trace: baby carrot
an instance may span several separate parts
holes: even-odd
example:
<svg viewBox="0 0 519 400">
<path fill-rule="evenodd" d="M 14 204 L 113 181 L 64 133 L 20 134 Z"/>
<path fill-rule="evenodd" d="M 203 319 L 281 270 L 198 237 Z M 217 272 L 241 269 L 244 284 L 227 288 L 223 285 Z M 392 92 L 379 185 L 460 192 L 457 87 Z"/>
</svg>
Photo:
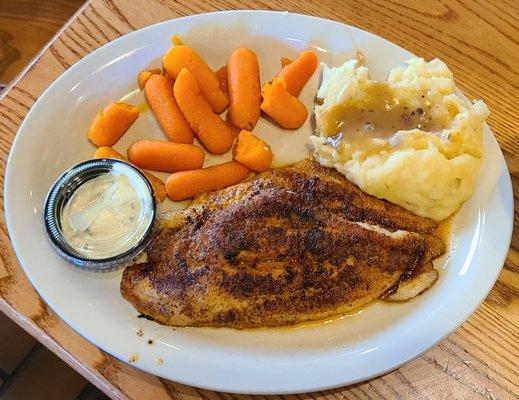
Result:
<svg viewBox="0 0 519 400">
<path fill-rule="evenodd" d="M 210 105 L 212 110 L 216 113 L 220 113 L 226 109 L 228 105 L 228 100 L 226 94 L 221 91 L 218 80 L 215 74 L 205 62 L 194 50 L 187 46 L 183 45 L 175 45 L 170 48 L 163 57 L 163 64 L 166 71 L 176 80 L 183 68 L 189 69 L 196 79 L 200 86 L 200 91 Z"/>
<path fill-rule="evenodd" d="M 228 87 L 229 101 L 229 117 L 231 122 L 238 128 L 243 129 L 252 130 L 258 121 L 260 114 L 261 95 L 260 74 L 258 61 L 255 53 L 246 48 L 238 48 L 232 52 L 229 58 L 227 66 Z"/>
<path fill-rule="evenodd" d="M 271 83 L 266 83 L 263 88 L 263 101 L 260 108 L 277 123 L 283 128 L 290 129 L 297 129 L 303 125 L 308 115 L 305 105 L 294 96 L 287 91 L 284 79 L 276 77 Z"/>
<path fill-rule="evenodd" d="M 129 163 L 128 159 L 125 157 L 120 153 L 114 149 L 108 146 L 102 146 L 97 148 L 94 154 L 94 158 L 112 158 L 121 160 Z"/>
<path fill-rule="evenodd" d="M 204 161 L 205 155 L 204 151 L 199 147 L 191 144 L 174 143 L 166 141 L 154 140 L 140 140 L 133 143 L 128 150 L 128 157 L 131 162 L 142 168 L 158 171 L 169 172 L 197 169 L 202 167 Z"/>
<path fill-rule="evenodd" d="M 193 143 L 194 138 L 194 134 L 176 102 L 173 91 L 173 82 L 164 76 L 156 74 L 151 76 L 145 84 L 144 92 L 149 105 L 166 135 L 174 142 L 181 143 Z"/>
<path fill-rule="evenodd" d="M 194 75 L 187 68 L 183 68 L 178 75 L 174 84 L 174 92 L 175 98 L 183 114 L 200 141 L 207 150 L 214 154 L 220 154 L 225 152 L 231 148 L 233 143 L 233 136 L 231 131 L 227 124 L 216 114 L 212 111 L 210 106 L 206 100 L 202 95 L 201 90 Z"/>
<path fill-rule="evenodd" d="M 89 128 L 88 133 L 88 138 L 95 146 L 110 146 L 116 143 L 117 141 L 138 117 L 139 111 L 137 107 L 124 103 L 112 102 L 97 114 Z"/>
<path fill-rule="evenodd" d="M 143 173 L 150 183 L 157 198 L 160 202 L 164 201 L 166 197 L 165 185 L 163 181 L 149 172 L 139 169 Z M 118 152 L 110 147 L 106 146 L 98 147 L 94 154 L 94 158 L 112 158 L 121 160 L 129 163 L 128 159 Z"/>
<path fill-rule="evenodd" d="M 118 159 L 127 162 L 129 161 L 124 156 L 114 149 L 108 146 L 102 146 L 97 148 L 94 154 L 94 158 L 111 158 Z"/>
<path fill-rule="evenodd" d="M 234 152 L 234 159 L 252 170 L 256 172 L 262 172 L 267 170 L 270 166 L 273 158 L 273 154 L 271 150 L 270 145 L 247 130 L 243 130 L 239 133 L 237 142 L 233 150 Z"/>
<path fill-rule="evenodd" d="M 105 137 L 104 132 L 103 109 L 97 113 L 88 130 L 88 138 L 91 142 L 97 146 L 101 146 L 108 142 L 113 140 L 109 140 Z M 112 141 L 115 143 L 116 140 Z"/>
<path fill-rule="evenodd" d="M 159 69 L 154 69 L 150 70 L 144 70 L 139 73 L 138 78 L 138 84 L 140 89 L 143 90 L 146 83 L 151 76 L 152 75 L 157 74 L 161 74 L 162 71 Z"/>
<path fill-rule="evenodd" d="M 238 183 L 247 177 L 251 171 L 248 168 L 235 161 L 229 162 L 197 170 L 176 172 L 171 175 L 166 182 L 166 191 L 169 198 L 175 201 L 185 200 L 196 196 L 203 193 L 221 189 Z"/>
<path fill-rule="evenodd" d="M 298 96 L 306 83 L 316 70 L 318 63 L 317 55 L 313 52 L 308 50 L 302 52 L 295 60 L 283 67 L 277 76 L 284 78 L 286 83 L 288 92 L 294 96 Z"/>
</svg>

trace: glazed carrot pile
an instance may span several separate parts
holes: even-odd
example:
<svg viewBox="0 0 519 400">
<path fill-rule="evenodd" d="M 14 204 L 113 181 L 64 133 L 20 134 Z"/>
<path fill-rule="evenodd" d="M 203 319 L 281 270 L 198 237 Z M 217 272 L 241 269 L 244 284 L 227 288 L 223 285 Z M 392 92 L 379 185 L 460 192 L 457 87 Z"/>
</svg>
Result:
<svg viewBox="0 0 519 400">
<path fill-rule="evenodd" d="M 163 69 L 143 70 L 138 74 L 137 81 L 151 110 L 165 135 L 165 140 L 140 140 L 131 144 L 127 151 L 127 158 L 112 148 L 139 116 L 138 107 L 122 102 L 112 102 L 96 115 L 88 130 L 88 138 L 97 148 L 94 158 L 115 158 L 128 162 L 141 169 L 151 184 L 157 199 L 162 202 L 166 196 L 175 201 L 190 199 L 200 194 L 234 185 L 247 178 L 251 172 L 260 173 L 270 168 L 274 155 L 269 145 L 252 132 L 262 114 L 283 129 L 299 129 L 308 118 L 308 109 L 297 97 L 318 67 L 318 59 L 313 51 L 304 51 L 295 59 L 281 58 L 281 70 L 272 80 L 261 85 L 259 61 L 255 53 L 249 48 L 238 48 L 230 54 L 227 64 L 214 71 L 194 49 L 184 44 L 176 34 L 171 39 L 172 45 L 163 57 Z M 226 154 L 231 148 L 234 161 L 203 168 L 206 152 L 213 154 Z M 171 174 L 165 182 L 146 170 L 166 172 Z M 194 143 L 195 137 L 202 147 Z M 225 120 L 221 115 L 227 110 Z"/>
</svg>

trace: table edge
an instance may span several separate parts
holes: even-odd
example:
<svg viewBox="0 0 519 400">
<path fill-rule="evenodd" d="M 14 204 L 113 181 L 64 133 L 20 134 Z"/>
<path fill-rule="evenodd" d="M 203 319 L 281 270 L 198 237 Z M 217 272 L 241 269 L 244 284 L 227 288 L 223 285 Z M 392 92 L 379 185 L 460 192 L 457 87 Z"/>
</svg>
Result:
<svg viewBox="0 0 519 400">
<path fill-rule="evenodd" d="M 74 22 L 79 15 L 90 5 L 93 0 L 85 0 L 84 2 L 42 47 L 23 68 L 11 81 L 7 83 L 5 87 L 0 91 L 0 100 L 2 100 L 25 75 L 29 72 L 42 56 L 48 49 L 64 31 L 68 28 L 70 24 Z"/>
</svg>

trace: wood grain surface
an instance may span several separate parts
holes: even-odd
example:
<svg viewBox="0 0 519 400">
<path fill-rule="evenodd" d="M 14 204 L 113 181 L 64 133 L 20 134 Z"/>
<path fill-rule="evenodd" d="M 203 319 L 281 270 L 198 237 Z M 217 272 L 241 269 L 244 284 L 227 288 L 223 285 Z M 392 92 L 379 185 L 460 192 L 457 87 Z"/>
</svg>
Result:
<svg viewBox="0 0 519 400">
<path fill-rule="evenodd" d="M 153 23 L 185 15 L 224 9 L 268 9 L 285 10 L 319 16 L 344 22 L 378 34 L 425 58 L 440 57 L 451 67 L 459 85 L 469 97 L 483 98 L 491 110 L 489 121 L 505 155 L 512 176 L 516 207 L 519 200 L 519 109 L 516 102 L 519 97 L 519 2 L 512 0 L 474 0 L 410 1 L 256 0 L 93 0 L 76 16 L 30 68 L 0 100 L 0 168 L 4 170 L 10 146 L 20 123 L 42 91 L 66 69 L 94 49 L 126 33 Z M 517 399 L 519 391 L 519 277 L 519 217 L 516 212 L 512 245 L 502 273 L 490 294 L 474 315 L 454 333 L 427 353 L 393 372 L 366 382 L 339 389 L 304 395 L 280 397 L 288 399 Z M 195 389 L 160 379 L 137 370 L 114 359 L 83 339 L 64 324 L 37 295 L 20 268 L 9 241 L 2 212 L 0 223 L 0 308 L 39 340 L 114 399 L 163 399 L 244 400 L 250 396 L 238 396 Z"/>
<path fill-rule="evenodd" d="M 53 35 L 84 2 L 84 0 L 0 0 L 0 83 L 6 84 L 12 80 L 16 75 L 37 53 Z"/>
</svg>

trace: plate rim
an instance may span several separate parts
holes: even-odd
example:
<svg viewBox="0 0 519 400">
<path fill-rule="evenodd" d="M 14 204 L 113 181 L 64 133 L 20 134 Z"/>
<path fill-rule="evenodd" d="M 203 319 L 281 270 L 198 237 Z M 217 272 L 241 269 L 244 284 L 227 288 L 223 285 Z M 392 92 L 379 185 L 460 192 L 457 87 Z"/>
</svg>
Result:
<svg viewBox="0 0 519 400">
<path fill-rule="evenodd" d="M 201 16 L 208 18 L 216 14 L 265 14 L 288 15 L 306 19 L 318 20 L 322 23 L 342 25 L 348 29 L 360 30 L 374 36 L 392 46 L 397 47 L 407 52 L 404 48 L 378 35 L 363 29 L 342 22 L 321 17 L 283 11 L 261 10 L 226 10 L 185 16 L 159 22 L 128 33 L 99 47 L 73 64 L 53 81 L 43 92 L 31 107 L 18 128 L 9 150 L 9 154 L 4 173 L 4 213 L 10 242 L 19 263 L 40 298 L 47 304 L 51 304 L 33 283 L 31 276 L 30 269 L 25 267 L 23 261 L 23 256 L 12 238 L 13 224 L 10 211 L 11 205 L 9 190 L 12 184 L 12 165 L 13 151 L 26 124 L 32 117 L 32 113 L 59 81 L 73 74 L 77 65 L 85 60 L 92 59 L 101 51 L 106 51 L 120 42 L 128 39 L 142 31 L 152 31 L 162 25 L 169 25 L 172 21 L 196 19 Z M 474 314 L 477 309 L 486 298 L 492 289 L 499 276 L 507 257 L 508 251 L 500 255 L 499 268 L 496 268 L 495 276 L 489 281 L 488 290 L 477 298 L 480 298 L 468 313 L 442 336 L 412 356 L 408 357 L 391 367 L 355 380 L 346 379 L 333 385 L 326 384 L 321 386 L 304 387 L 300 390 L 253 390 L 231 390 L 227 387 L 206 386 L 188 380 L 175 378 L 161 374 L 155 370 L 138 365 L 129 364 L 127 360 L 112 353 L 104 343 L 99 343 L 77 329 L 71 324 L 52 307 L 53 312 L 70 327 L 97 347 L 112 355 L 121 361 L 154 375 L 173 380 L 180 383 L 204 389 L 235 393 L 268 395 L 277 394 L 305 393 L 340 387 L 364 381 L 387 373 L 394 370 L 420 356 L 443 340 Z M 498 146 L 499 170 L 506 172 L 505 186 L 510 195 L 505 205 L 511 206 L 512 214 L 514 210 L 511 177 L 501 149 L 489 126 L 485 122 L 485 126 L 492 135 L 492 140 Z M 507 250 L 510 246 L 513 230 L 513 217 L 506 227 L 508 231 L 508 237 L 505 242 Z"/>
</svg>

